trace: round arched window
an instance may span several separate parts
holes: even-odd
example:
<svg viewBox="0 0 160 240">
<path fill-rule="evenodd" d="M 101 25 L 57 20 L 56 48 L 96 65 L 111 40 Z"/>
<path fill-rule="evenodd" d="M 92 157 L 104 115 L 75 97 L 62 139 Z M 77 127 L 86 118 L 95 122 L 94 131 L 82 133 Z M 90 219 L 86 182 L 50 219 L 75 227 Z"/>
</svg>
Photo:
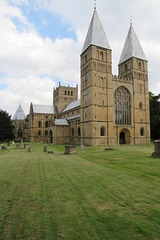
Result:
<svg viewBox="0 0 160 240">
<path fill-rule="evenodd" d="M 105 127 L 101 127 L 100 132 L 100 136 L 105 136 Z"/>
<path fill-rule="evenodd" d="M 144 129 L 143 126 L 140 130 L 140 136 L 144 136 Z"/>
<path fill-rule="evenodd" d="M 41 131 L 39 129 L 38 134 L 38 136 L 41 136 Z"/>
</svg>

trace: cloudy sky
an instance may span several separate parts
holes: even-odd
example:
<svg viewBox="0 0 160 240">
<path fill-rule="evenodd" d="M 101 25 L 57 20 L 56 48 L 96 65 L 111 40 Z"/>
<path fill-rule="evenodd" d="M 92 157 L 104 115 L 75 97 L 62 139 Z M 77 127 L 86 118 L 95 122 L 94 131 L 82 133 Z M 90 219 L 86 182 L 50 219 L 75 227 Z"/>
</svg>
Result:
<svg viewBox="0 0 160 240">
<path fill-rule="evenodd" d="M 90 23 L 94 8 L 94 0 L 0 0 L 0 108 L 8 112 L 13 115 L 20 102 L 26 114 L 29 112 L 29 106 L 31 101 L 36 104 L 52 104 L 53 87 L 58 86 L 59 80 L 63 84 L 74 86 L 80 83 L 80 55 L 88 28 Z M 159 29 L 160 23 L 160 0 L 97 0 L 97 11 L 105 31 L 112 50 L 113 62 L 113 74 L 117 74 L 117 67 L 122 49 L 130 26 L 130 19 L 132 18 L 133 27 L 140 41 L 149 63 L 149 90 L 156 94 L 160 94 L 160 33 Z"/>
</svg>

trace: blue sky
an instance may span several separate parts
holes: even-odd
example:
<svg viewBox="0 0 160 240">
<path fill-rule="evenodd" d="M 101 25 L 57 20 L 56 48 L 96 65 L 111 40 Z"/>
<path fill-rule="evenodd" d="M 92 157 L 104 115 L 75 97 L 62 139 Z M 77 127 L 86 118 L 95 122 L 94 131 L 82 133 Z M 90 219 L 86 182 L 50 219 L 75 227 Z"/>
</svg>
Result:
<svg viewBox="0 0 160 240">
<path fill-rule="evenodd" d="M 31 100 L 34 104 L 52 104 L 53 87 L 58 86 L 60 80 L 62 84 L 74 86 L 78 83 L 80 91 L 80 56 L 81 52 L 94 8 L 94 0 L 30 0 L 0 0 L 0 29 L 1 33 L 0 44 L 0 108 L 7 110 L 10 114 L 14 114 L 20 102 L 26 114 L 28 113 Z M 101 0 L 97 0 L 97 11 L 107 36 L 110 45 L 112 49 L 113 64 L 113 74 L 117 74 L 117 67 L 122 49 L 129 29 L 130 21 L 130 16 L 132 16 L 133 26 L 142 46 L 149 63 L 149 90 L 157 94 L 160 92 L 160 70 L 159 66 L 160 62 L 160 43 L 159 45 L 160 34 L 157 27 L 160 23 L 159 13 L 160 5 L 160 0 L 133 0 Z"/>
<path fill-rule="evenodd" d="M 57 14 L 49 12 L 48 10 L 43 8 L 35 9 L 32 3 L 34 1 L 29 1 L 29 8 L 27 7 L 26 9 L 26 4 L 22 4 L 19 8 L 23 13 L 23 14 L 27 19 L 28 22 L 33 25 L 33 26 L 36 30 L 41 36 L 42 38 L 46 38 L 48 37 L 52 39 L 54 41 L 57 37 L 62 39 L 63 38 L 71 38 L 75 40 L 73 41 L 77 41 L 77 37 L 75 32 L 70 25 L 62 21 L 61 16 Z M 16 17 L 15 16 L 12 20 L 15 24 L 17 28 L 19 31 L 23 31 L 24 27 L 24 24 Z M 17 5 L 12 3 L 11 5 L 13 6 L 17 6 Z"/>
</svg>

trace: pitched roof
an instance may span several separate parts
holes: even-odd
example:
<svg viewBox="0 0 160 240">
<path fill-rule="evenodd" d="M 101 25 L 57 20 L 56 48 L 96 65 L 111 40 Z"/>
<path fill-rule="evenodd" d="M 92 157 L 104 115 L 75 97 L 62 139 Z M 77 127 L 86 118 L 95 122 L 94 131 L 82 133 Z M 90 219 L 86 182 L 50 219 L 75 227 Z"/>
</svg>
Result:
<svg viewBox="0 0 160 240">
<path fill-rule="evenodd" d="M 79 106 L 80 106 L 80 99 L 71 103 L 62 111 L 63 113 Z"/>
<path fill-rule="evenodd" d="M 21 103 L 18 108 L 17 109 L 17 110 L 12 119 L 13 120 L 24 120 L 25 118 L 25 114 L 21 105 Z"/>
<path fill-rule="evenodd" d="M 56 114 L 55 109 L 53 105 L 39 105 L 33 104 L 33 113 L 37 113 L 48 114 Z"/>
<path fill-rule="evenodd" d="M 102 25 L 98 16 L 96 9 L 95 8 L 92 18 L 88 31 L 84 44 L 82 51 L 82 53 L 91 45 L 93 45 L 108 49 L 111 49 L 105 33 Z"/>
<path fill-rule="evenodd" d="M 58 126 L 68 126 L 69 125 L 66 119 L 66 118 L 62 119 L 55 119 L 55 125 Z"/>
<path fill-rule="evenodd" d="M 72 120 L 73 119 L 80 118 L 80 114 L 75 114 L 77 115 L 73 115 L 69 117 L 67 117 L 67 120 Z"/>
<path fill-rule="evenodd" d="M 146 57 L 144 53 L 141 45 L 133 28 L 131 24 L 125 43 L 121 54 L 121 55 L 119 63 L 120 64 L 125 61 L 132 57 L 134 57 L 147 61 Z"/>
</svg>

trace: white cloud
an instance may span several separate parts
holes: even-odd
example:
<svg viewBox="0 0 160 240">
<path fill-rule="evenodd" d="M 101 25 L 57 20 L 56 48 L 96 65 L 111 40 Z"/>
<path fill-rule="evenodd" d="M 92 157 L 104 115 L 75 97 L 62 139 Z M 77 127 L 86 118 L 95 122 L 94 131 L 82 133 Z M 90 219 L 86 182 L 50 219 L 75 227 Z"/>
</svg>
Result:
<svg viewBox="0 0 160 240">
<path fill-rule="evenodd" d="M 36 104 L 49 104 L 49 105 L 53 103 L 53 87 L 55 87 L 56 83 L 52 81 L 51 77 L 43 76 L 43 78 L 32 75 L 27 75 L 24 77 L 20 77 L 18 78 L 14 76 L 10 76 L 5 78 L 5 82 L 8 86 L 7 89 L 2 90 L 0 91 L 1 101 L 1 105 L 3 105 L 10 113 L 14 114 L 14 112 L 18 106 L 21 101 L 23 107 L 26 114 L 29 110 L 29 106 L 30 102 L 32 102 Z"/>
<path fill-rule="evenodd" d="M 27 6 L 29 4 L 28 0 L 9 0 L 10 3 L 18 5 L 26 4 Z"/>
<path fill-rule="evenodd" d="M 13 113 L 16 109 L 18 102 L 21 101 L 26 110 L 26 101 L 28 105 L 32 101 L 35 103 L 47 104 L 45 103 L 49 101 L 52 105 L 52 91 L 55 84 L 52 80 L 52 76 L 54 79 L 59 78 L 67 84 L 75 85 L 79 80 L 79 59 L 80 45 L 71 39 L 56 39 L 55 42 L 48 38 L 44 39 L 37 33 L 30 23 L 28 23 L 20 10 L 16 7 L 9 7 L 4 1 L 1 5 L 5 11 L 3 12 L 1 7 L 0 16 L 1 23 L 0 26 L 1 33 L 0 48 L 0 68 L 2 72 L 6 72 L 8 76 L 3 78 L 3 84 L 7 84 L 7 89 L 1 91 L 1 107 L 8 109 Z M 27 26 L 22 32 L 18 31 L 15 24 L 10 19 L 15 16 Z M 48 78 L 39 76 L 48 75 Z"/>
</svg>

